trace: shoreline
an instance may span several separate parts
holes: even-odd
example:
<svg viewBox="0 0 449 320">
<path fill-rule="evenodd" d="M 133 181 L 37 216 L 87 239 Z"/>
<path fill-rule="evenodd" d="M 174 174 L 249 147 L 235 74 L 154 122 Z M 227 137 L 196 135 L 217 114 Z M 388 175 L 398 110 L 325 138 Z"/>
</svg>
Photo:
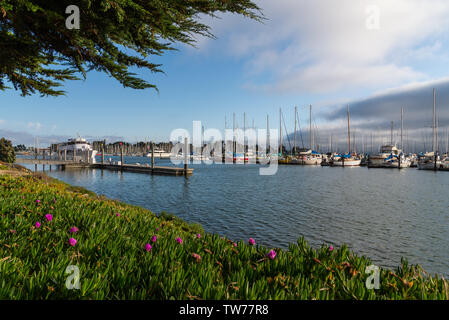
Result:
<svg viewBox="0 0 449 320">
<path fill-rule="evenodd" d="M 345 246 L 338 248 L 324 246 L 313 250 L 302 237 L 286 250 L 233 241 L 215 234 L 204 233 L 201 226 L 187 223 L 175 216 L 163 214 L 158 216 L 146 209 L 97 195 L 81 187 L 75 187 L 43 174 L 5 175 L 0 173 L 0 190 L 4 196 L 0 201 L 1 208 L 0 229 L 5 236 L 0 241 L 0 266 L 4 263 L 6 288 L 0 288 L 0 297 L 4 299 L 39 299 L 43 298 L 66 299 L 187 299 L 356 299 L 449 299 L 446 279 L 428 274 L 418 266 L 409 266 L 405 259 L 396 270 L 379 268 L 379 289 L 370 289 L 365 285 L 371 273 L 365 273 L 371 262 L 370 258 L 355 255 Z M 70 265 L 79 266 L 81 286 L 79 290 L 66 289 L 66 268 Z M 53 216 L 49 222 L 45 218 L 49 213 Z M 77 240 L 75 245 L 70 244 L 71 237 Z M 74 233 L 69 232 L 74 226 L 79 230 Z M 36 228 L 37 220 L 41 225 Z"/>
</svg>

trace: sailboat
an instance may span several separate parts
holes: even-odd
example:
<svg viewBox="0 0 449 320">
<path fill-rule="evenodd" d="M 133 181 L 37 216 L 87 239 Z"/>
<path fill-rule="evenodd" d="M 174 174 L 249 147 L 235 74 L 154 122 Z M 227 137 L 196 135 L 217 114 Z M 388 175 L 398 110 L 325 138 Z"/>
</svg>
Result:
<svg viewBox="0 0 449 320">
<path fill-rule="evenodd" d="M 361 160 L 354 151 L 354 153 L 351 152 L 350 130 L 350 119 L 349 106 L 347 107 L 348 125 L 348 142 L 349 150 L 348 154 L 346 154 L 334 155 L 332 159 L 332 165 L 335 166 L 344 166 L 342 167 L 349 166 L 360 166 L 361 162 Z"/>
<path fill-rule="evenodd" d="M 418 170 L 436 170 L 440 168 L 441 164 L 440 158 L 437 151 L 438 145 L 437 121 L 436 110 L 436 93 L 434 88 L 433 91 L 433 138 L 432 143 L 433 151 L 427 153 L 420 157 L 418 164 Z"/>
<path fill-rule="evenodd" d="M 321 164 L 323 160 L 323 155 L 318 152 L 314 150 L 313 149 L 313 145 L 312 122 L 312 105 L 310 105 L 310 128 L 309 135 L 310 145 L 310 149 L 301 149 L 298 155 L 294 158 L 291 161 L 292 164 L 307 165 L 319 165 Z M 296 114 L 295 115 L 295 136 L 296 134 Z M 295 138 L 295 154 L 296 152 L 296 136 Z M 296 113 L 296 109 L 295 108 L 295 113 Z"/>
</svg>

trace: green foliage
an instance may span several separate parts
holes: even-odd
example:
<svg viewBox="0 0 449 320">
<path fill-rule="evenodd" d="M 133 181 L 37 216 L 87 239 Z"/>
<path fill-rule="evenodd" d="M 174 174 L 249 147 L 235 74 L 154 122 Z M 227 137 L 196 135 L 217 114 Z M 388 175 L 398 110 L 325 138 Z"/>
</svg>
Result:
<svg viewBox="0 0 449 320">
<path fill-rule="evenodd" d="M 16 152 L 25 151 L 27 150 L 26 146 L 22 144 L 18 144 L 20 145 L 14 146 L 14 149 Z"/>
<path fill-rule="evenodd" d="M 448 287 L 445 279 L 428 275 L 418 266 L 410 266 L 404 259 L 396 271 L 381 269 L 379 290 L 367 289 L 365 268 L 372 264 L 369 258 L 355 256 L 346 246 L 331 251 L 326 245 L 318 249 L 311 248 L 303 238 L 285 250 L 276 249 L 276 257 L 272 260 L 266 256 L 270 249 L 262 246 L 251 246 L 241 241 L 235 246 L 231 240 L 199 230 L 176 217 L 163 213 L 159 217 L 142 208 L 104 199 L 73 191 L 69 186 L 54 180 L 44 181 L 33 176 L 23 177 L 0 176 L 0 272 L 2 276 L 0 284 L 0 299 L 286 299 L 448 299 Z M 65 285 L 67 277 L 65 271 L 68 265 L 77 265 L 80 270 L 80 290 L 68 290 Z M 69 237 L 74 237 L 78 242 L 73 248 L 69 243 Z M 74 225 L 80 230 L 75 234 L 68 232 Z M 144 249 L 145 243 L 151 243 L 152 249 L 148 252 Z M 54 218 L 46 222 L 45 215 L 50 213 Z M 156 244 L 150 241 L 152 235 L 157 235 Z M 176 240 L 177 236 L 184 240 L 181 245 Z M 39 228 L 34 227 L 37 220 L 42 224 Z"/>
<path fill-rule="evenodd" d="M 8 163 L 14 163 L 15 161 L 15 152 L 13 147 L 11 143 L 11 141 L 4 139 L 6 138 L 1 138 L 0 141 L 0 161 L 2 161 Z"/>
<path fill-rule="evenodd" d="M 0 0 L 0 90 L 5 90 L 7 80 L 25 96 L 38 92 L 42 95 L 61 95 L 65 92 L 57 89 L 65 80 L 76 80 L 80 73 L 85 79 L 87 71 L 94 70 L 104 72 L 119 81 L 123 86 L 137 89 L 156 88 L 156 86 L 138 77 L 128 69 L 132 67 L 143 68 L 155 73 L 162 72 L 161 65 L 152 63 L 149 58 L 174 49 L 175 42 L 195 45 L 195 36 L 213 37 L 208 26 L 200 22 L 200 15 L 214 16 L 218 12 L 229 12 L 243 15 L 260 21 L 259 8 L 249 0 L 110 0 Z M 64 13 L 68 5 L 77 5 L 80 10 L 80 29 L 66 29 L 65 22 L 69 15 Z"/>
</svg>

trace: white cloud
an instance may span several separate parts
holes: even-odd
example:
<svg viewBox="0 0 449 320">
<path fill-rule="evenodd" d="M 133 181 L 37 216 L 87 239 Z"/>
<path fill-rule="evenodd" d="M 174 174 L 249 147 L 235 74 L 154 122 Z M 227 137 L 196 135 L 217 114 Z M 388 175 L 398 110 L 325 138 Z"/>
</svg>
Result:
<svg viewBox="0 0 449 320">
<path fill-rule="evenodd" d="M 444 43 L 438 38 L 445 38 L 449 29 L 449 6 L 445 0 L 426 1 L 422 0 L 314 0 L 262 0 L 258 2 L 268 20 L 262 24 L 233 15 L 227 15 L 221 20 L 206 20 L 220 40 L 213 45 L 219 50 L 244 61 L 246 66 L 247 86 L 277 92 L 292 92 L 296 93 L 311 92 L 318 93 L 335 92 L 344 88 L 364 88 L 377 90 L 410 82 L 429 80 L 433 77 L 414 66 L 414 61 L 436 58 L 447 58 L 444 48 Z M 371 30 L 366 27 L 368 16 L 366 9 L 370 4 L 379 7 L 379 30 Z M 202 39 L 199 44 L 200 52 L 214 50 L 207 39 Z"/>
<path fill-rule="evenodd" d="M 41 129 L 42 125 L 41 123 L 37 122 L 28 122 L 27 127 L 30 129 L 38 131 Z"/>
</svg>

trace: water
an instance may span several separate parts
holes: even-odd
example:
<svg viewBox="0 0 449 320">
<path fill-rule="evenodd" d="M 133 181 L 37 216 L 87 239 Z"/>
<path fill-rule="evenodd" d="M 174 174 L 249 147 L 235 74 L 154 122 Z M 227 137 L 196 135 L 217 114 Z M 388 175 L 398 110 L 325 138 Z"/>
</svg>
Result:
<svg viewBox="0 0 449 320">
<path fill-rule="evenodd" d="M 280 166 L 275 176 L 261 176 L 257 165 L 203 165 L 194 165 L 194 174 L 188 178 L 169 176 L 157 176 L 135 173 L 83 169 L 47 172 L 52 176 L 71 184 L 85 187 L 97 193 L 129 203 L 145 207 L 156 213 L 163 211 L 173 213 L 187 221 L 201 224 L 206 232 L 217 233 L 235 240 L 255 238 L 257 243 L 272 247 L 287 248 L 289 243 L 294 242 L 302 235 L 314 247 L 318 247 L 324 243 L 336 246 L 346 244 L 358 254 L 367 255 L 379 266 L 393 268 L 399 265 L 401 257 L 406 257 L 410 263 L 419 264 L 429 272 L 449 275 L 449 249 L 445 241 L 449 238 L 449 199 L 447 191 L 449 186 L 449 172 L 421 171 L 413 168 L 400 170 L 390 169 L 368 169 L 363 167 L 347 168 L 303 166 Z M 145 163 L 151 160 L 140 158 L 125 158 L 126 163 Z M 168 161 L 158 160 L 166 166 Z"/>
</svg>

